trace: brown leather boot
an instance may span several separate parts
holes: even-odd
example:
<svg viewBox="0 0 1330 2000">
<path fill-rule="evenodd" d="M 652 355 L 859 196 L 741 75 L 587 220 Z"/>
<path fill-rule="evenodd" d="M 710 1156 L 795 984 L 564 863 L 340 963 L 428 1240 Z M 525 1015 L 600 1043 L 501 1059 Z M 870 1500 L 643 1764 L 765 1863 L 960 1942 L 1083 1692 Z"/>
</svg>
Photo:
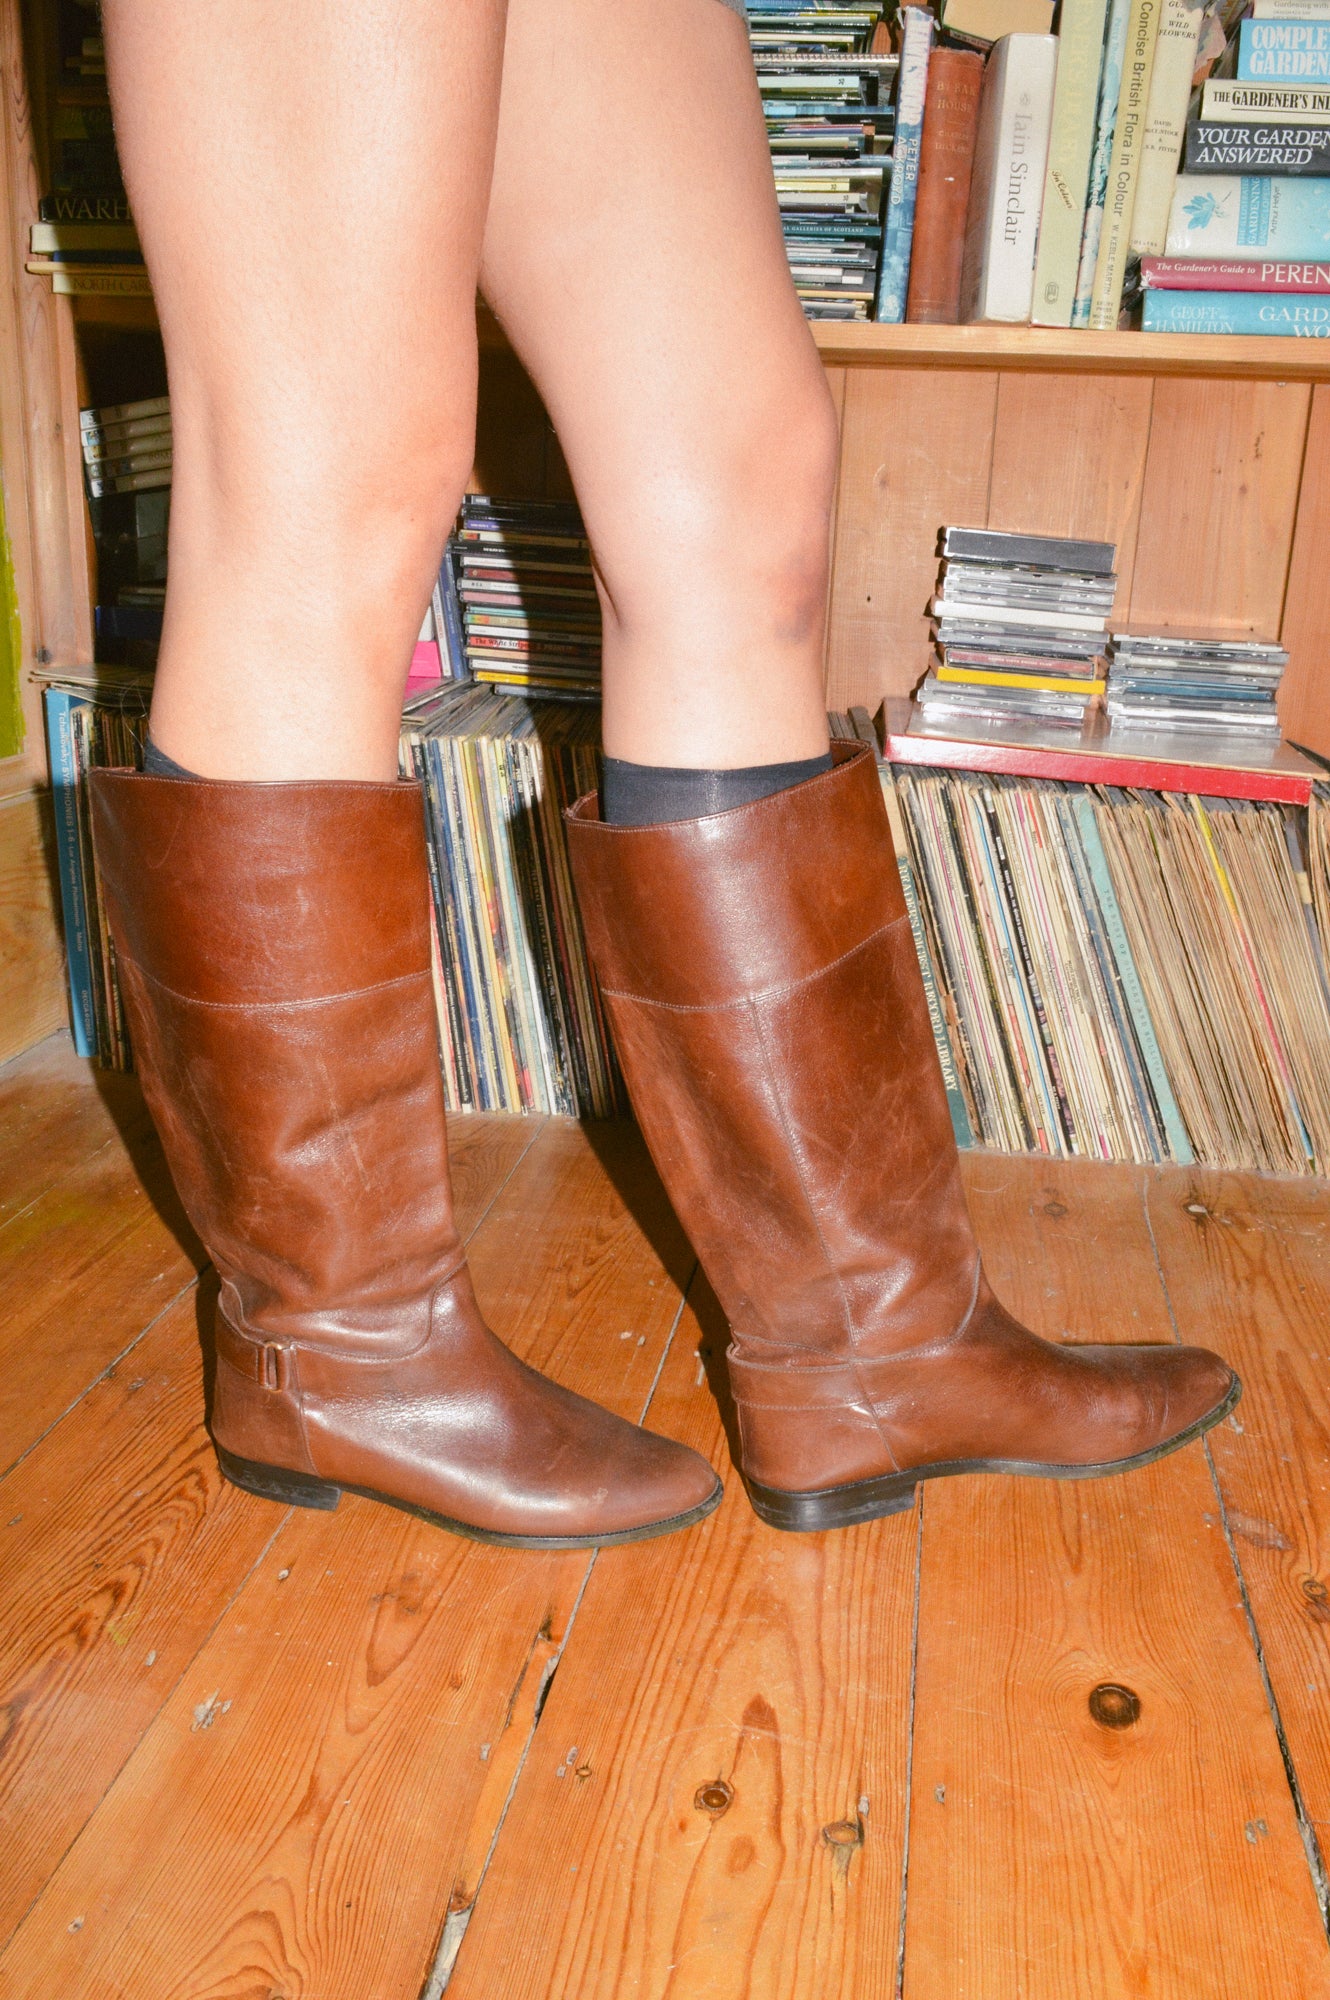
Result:
<svg viewBox="0 0 1330 2000">
<path fill-rule="evenodd" d="M 225 1476 L 251 1492 L 294 1504 L 331 1509 L 344 1488 L 403 1507 L 477 1540 L 544 1549 L 631 1541 L 701 1520 L 721 1497 L 713 1470 L 692 1450 L 634 1427 L 527 1369 L 488 1330 L 477 1307 L 453 1218 L 431 967 L 426 855 L 419 788 L 406 783 L 216 783 L 101 771 L 91 777 L 94 830 L 138 1072 L 185 1208 L 221 1274 L 212 1430 Z"/>
<path fill-rule="evenodd" d="M 634 1105 L 656 1164 L 731 1324 L 729 1360 L 745 1481 L 758 1515 L 777 1527 L 815 1530 L 906 1508 L 920 1479 L 983 1470 L 1082 1478 L 1142 1466 L 1200 1434 L 1234 1406 L 1240 1387 L 1226 1364 L 1205 1350 L 1165 1346 L 1063 1346 L 1039 1339 L 1007 1315 L 986 1284 L 966 1211 L 949 1115 L 874 760 L 863 746 L 837 746 L 833 771 L 751 805 L 700 820 L 640 828 L 605 825 L 588 797 L 568 817 L 582 918 Z"/>
</svg>

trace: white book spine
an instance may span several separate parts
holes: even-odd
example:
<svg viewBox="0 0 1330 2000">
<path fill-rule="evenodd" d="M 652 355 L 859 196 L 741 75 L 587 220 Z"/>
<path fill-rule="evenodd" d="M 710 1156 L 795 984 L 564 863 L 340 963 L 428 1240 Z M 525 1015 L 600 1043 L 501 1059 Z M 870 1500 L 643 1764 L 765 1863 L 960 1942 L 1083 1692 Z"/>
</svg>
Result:
<svg viewBox="0 0 1330 2000">
<path fill-rule="evenodd" d="M 1202 0 L 1163 0 L 1144 132 L 1141 139 L 1137 187 L 1129 246 L 1138 255 L 1162 255 L 1186 122 L 1204 8 Z"/>
<path fill-rule="evenodd" d="M 1057 59 L 1057 40 L 1054 36 L 1021 34 L 1004 37 L 995 44 L 984 78 L 967 224 L 961 290 L 961 318 L 968 322 L 1025 323 L 1030 319 L 1040 210 L 1047 159 Z"/>
</svg>

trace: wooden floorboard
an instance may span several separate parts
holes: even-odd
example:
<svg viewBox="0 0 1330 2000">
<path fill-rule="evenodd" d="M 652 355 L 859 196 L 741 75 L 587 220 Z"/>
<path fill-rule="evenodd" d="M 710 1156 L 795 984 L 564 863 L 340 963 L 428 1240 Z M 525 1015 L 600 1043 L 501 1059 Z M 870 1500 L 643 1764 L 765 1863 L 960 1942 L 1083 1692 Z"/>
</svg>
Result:
<svg viewBox="0 0 1330 2000">
<path fill-rule="evenodd" d="M 729 1481 L 722 1509 L 702 1526 L 676 1538 L 600 1554 L 448 1988 L 448 2000 L 657 2000 L 803 1999 L 832 1994 L 886 2000 L 895 1993 L 903 1840 L 916 1534 L 913 1513 L 832 1536 L 786 1537 L 758 1523 L 728 1462 L 712 1395 L 700 1379 L 698 1319 L 687 1311 L 647 1421 L 709 1454 Z M 724 1343 L 713 1302 L 706 1316 L 712 1352 Z"/>
<path fill-rule="evenodd" d="M 179 1209 L 149 1123 L 141 1106 L 126 1116 L 133 1156 L 117 1133 L 51 1182 L 35 1200 L 19 1207 L 0 1231 L 0 1471 L 13 1463 L 182 1290 L 193 1284 L 204 1255 Z"/>
<path fill-rule="evenodd" d="M 202 1423 L 200 1319 L 208 1304 L 132 1079 L 94 1080 L 60 1036 L 0 1072 L 0 1445 L 0 1641 L 0 2000 L 439 2000 L 641 2000 L 895 2000 L 905 1831 L 909 1827 L 903 2000 L 1330 2000 L 1330 1956 L 1261 1668 L 1263 1661 L 1309 1818 L 1330 1841 L 1330 1209 L 1323 1184 L 971 1157 L 966 1170 L 990 1268 L 1006 1299 L 1052 1335 L 1207 1340 L 1234 1358 L 1248 1385 L 1235 1419 L 1211 1438 L 1224 1508 L 1200 1446 L 1126 1480 L 1075 1486 L 993 1480 L 938 1482 L 915 1514 L 832 1537 L 781 1537 L 757 1524 L 732 1473 L 698 1351 L 723 1339 L 705 1290 L 678 1316 L 693 1262 L 631 1128 L 466 1118 L 452 1129 L 455 1193 L 482 1297 L 499 1332 L 561 1379 L 708 1451 L 729 1481 L 724 1507 L 696 1532 L 591 1558 L 486 1551 L 354 1498 L 331 1516 L 284 1512 L 221 1485 Z M 1093 1722 L 1087 1696 L 1103 1682 L 1132 1687 L 1141 1715 L 1121 1731 Z"/>
<path fill-rule="evenodd" d="M 1245 1581 L 1279 1712 L 1307 1810 L 1326 1853 L 1330 1855 L 1330 1206 L 1323 1186 L 1296 1181 L 1178 1173 L 1152 1178 L 1148 1208 L 1168 1294 L 1182 1338 L 1203 1339 L 1228 1355 L 1244 1379 L 1245 1395 L 1231 1421 L 1212 1434 L 1211 1448 L 1221 1482 L 1228 1527 Z"/>
<path fill-rule="evenodd" d="M 0 1719 L 0 1944 L 9 1937 L 152 1720 L 283 1518 L 277 1510 L 261 1508 L 221 1480 L 202 1420 L 202 1378 L 195 1297 L 192 1291 L 161 1318 L 122 1366 L 105 1376 L 0 1485 Z"/>
<path fill-rule="evenodd" d="M 1185 2000 L 1271 2000 L 1330 1995 L 1330 1956 L 1203 1449 L 1195 1445 L 1146 1471 L 1103 1482 L 944 1480 L 925 1488 L 904 1989 L 906 2000 L 1123 2000 L 1143 1994 Z M 1043 1333 L 1169 1340 L 1173 1336 L 1143 1210 L 1139 1170 L 973 1161 L 970 1195 L 997 1289 Z M 1139 1719 L 1116 1729 L 1094 1720 L 1089 1697 L 1100 1686 L 1125 1686 L 1139 1699 Z"/>
<path fill-rule="evenodd" d="M 136 1110 L 138 1087 L 131 1078 L 94 1071 L 74 1054 L 70 1034 L 61 1031 L 0 1068 L 0 1223 L 41 1196 L 50 1185 L 83 1161 L 90 1151 L 117 1133 L 116 1112 Z"/>
<path fill-rule="evenodd" d="M 321 2000 L 416 2000 L 442 1934 L 450 1889 L 463 1853 L 489 1843 L 475 1823 L 477 1805 L 503 1806 L 486 1783 L 488 1760 L 508 1727 L 530 1727 L 537 1701 L 526 1668 L 533 1650 L 558 1647 L 588 1567 L 586 1555 L 541 1556 L 480 1548 L 348 1495 L 335 1515 L 293 1513 L 196 1657 L 0 1959 L 0 1995 L 143 2000 L 242 1994 L 321 1996 Z M 659 1261 L 578 1128 L 552 1125 L 542 1131 L 495 1201 L 472 1246 L 476 1282 L 498 1325 L 525 1355 L 629 1414 L 641 1410 L 677 1316 L 678 1293 L 666 1266 L 685 1257 L 676 1227 L 651 1187 L 634 1134 L 605 1141 L 621 1183 L 647 1182 L 642 1204 L 669 1256 Z M 526 1716 L 510 1714 L 525 1688 Z"/>
</svg>

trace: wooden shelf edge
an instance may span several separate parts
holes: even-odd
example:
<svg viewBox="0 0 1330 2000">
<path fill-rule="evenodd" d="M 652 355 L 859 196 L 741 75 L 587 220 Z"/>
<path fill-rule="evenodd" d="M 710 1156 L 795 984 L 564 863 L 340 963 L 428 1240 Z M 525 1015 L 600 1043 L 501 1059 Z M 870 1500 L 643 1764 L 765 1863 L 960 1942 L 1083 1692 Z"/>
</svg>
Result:
<svg viewBox="0 0 1330 2000">
<path fill-rule="evenodd" d="M 1174 375 L 1309 381 L 1330 380 L 1330 342 L 1259 336 L 1209 336 L 1073 331 L 1022 326 L 929 326 L 811 322 L 814 339 L 825 363 L 831 366 L 985 368 L 1062 373 Z M 143 331 L 157 327 L 152 299 L 91 296 L 73 300 L 75 322 Z M 478 303 L 477 328 L 481 351 L 505 351 L 509 342 L 489 309 Z"/>
<path fill-rule="evenodd" d="M 1330 380 L 1330 343 L 1286 337 L 1182 335 L 1130 332 L 1092 332 L 1017 326 L 968 325 L 956 327 L 823 322 L 812 322 L 813 336 L 826 364 L 843 366 L 986 368 L 1067 373 L 1215 376 L 1288 380 Z"/>
</svg>

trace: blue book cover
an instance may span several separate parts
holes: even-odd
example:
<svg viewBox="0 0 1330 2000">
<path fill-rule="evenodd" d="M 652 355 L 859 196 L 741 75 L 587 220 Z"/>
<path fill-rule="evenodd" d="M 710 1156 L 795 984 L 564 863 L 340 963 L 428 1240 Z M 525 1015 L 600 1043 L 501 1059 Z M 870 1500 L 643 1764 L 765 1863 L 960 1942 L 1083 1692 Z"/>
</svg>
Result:
<svg viewBox="0 0 1330 2000">
<path fill-rule="evenodd" d="M 1237 81 L 1325 84 L 1330 81 L 1330 21 L 1242 20 L 1240 26 Z"/>
<path fill-rule="evenodd" d="M 1071 324 L 1088 329 L 1110 163 L 1116 128 L 1116 118 L 1129 19 L 1129 0 L 1111 0 L 1107 19 L 1079 265 Z"/>
<path fill-rule="evenodd" d="M 72 1034 L 76 1055 L 95 1059 L 98 1047 L 87 922 L 87 902 L 77 804 L 77 770 L 70 719 L 73 707 L 86 705 L 83 698 L 61 689 L 47 688 L 44 700 L 69 988 Z"/>
<path fill-rule="evenodd" d="M 905 315 L 929 57 L 935 33 L 933 16 L 920 6 L 904 6 L 893 158 L 875 315 L 878 323 L 902 323 Z"/>
<path fill-rule="evenodd" d="M 1167 230 L 1166 256 L 1186 258 L 1315 262 L 1330 259 L 1330 180 L 1322 177 L 1216 176 L 1179 175 Z"/>
<path fill-rule="evenodd" d="M 1142 330 L 1194 334 L 1256 334 L 1311 338 L 1330 338 L 1330 298 L 1293 294 L 1185 291 L 1170 292 L 1151 289 L 1144 293 Z"/>
<path fill-rule="evenodd" d="M 454 542 L 450 536 L 441 563 L 434 600 L 437 638 L 439 642 L 444 668 L 444 678 L 455 681 L 470 681 L 471 674 L 466 655 L 463 617 L 457 588 L 454 558 Z"/>
</svg>

